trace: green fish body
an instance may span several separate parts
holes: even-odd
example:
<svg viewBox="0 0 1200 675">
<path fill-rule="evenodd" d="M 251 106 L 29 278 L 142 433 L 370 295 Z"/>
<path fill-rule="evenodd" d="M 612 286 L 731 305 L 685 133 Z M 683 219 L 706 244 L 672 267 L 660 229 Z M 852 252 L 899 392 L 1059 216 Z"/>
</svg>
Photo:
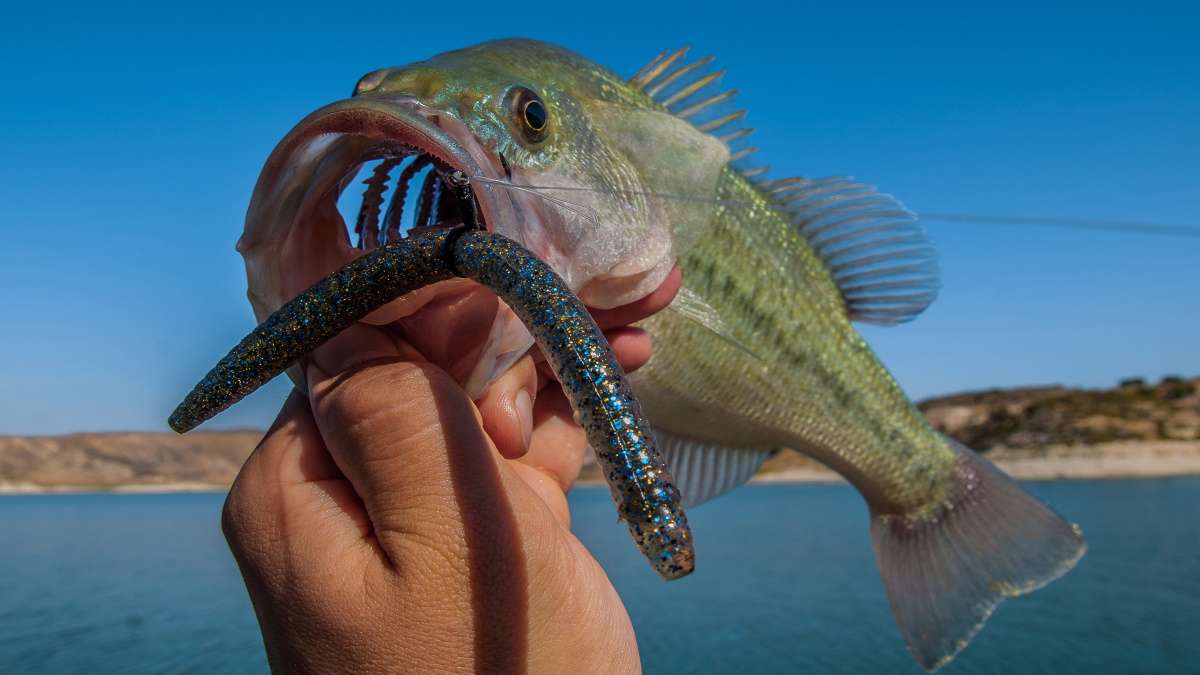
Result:
<svg viewBox="0 0 1200 675">
<path fill-rule="evenodd" d="M 734 448 L 791 448 L 800 450 L 838 471 L 858 488 L 877 511 L 910 514 L 940 503 L 946 496 L 958 457 L 945 438 L 933 431 L 851 323 L 833 276 L 784 212 L 756 187 L 732 170 L 725 173 L 720 197 L 738 205 L 720 208 L 713 227 L 679 260 L 686 289 L 712 307 L 727 325 L 728 336 L 707 330 L 677 312 L 662 312 L 641 324 L 654 337 L 655 357 L 633 378 L 651 418 L 660 429 Z"/>
</svg>

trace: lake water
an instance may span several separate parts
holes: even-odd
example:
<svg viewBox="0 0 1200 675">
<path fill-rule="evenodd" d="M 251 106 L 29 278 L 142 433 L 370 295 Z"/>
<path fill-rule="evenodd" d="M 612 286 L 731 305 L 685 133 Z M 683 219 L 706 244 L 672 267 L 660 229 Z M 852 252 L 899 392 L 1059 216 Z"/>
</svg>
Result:
<svg viewBox="0 0 1200 675">
<path fill-rule="evenodd" d="M 835 485 L 747 487 L 691 513 L 698 549 L 698 572 L 670 585 L 661 581 L 637 554 L 602 488 L 582 488 L 572 495 L 576 530 L 608 570 L 633 616 L 646 669 L 649 673 L 917 673 L 892 622 L 870 549 L 865 508 L 851 488 Z M 267 668 L 253 612 L 217 525 L 222 494 L 0 496 L 0 673 L 261 673 Z M 1200 673 L 1200 478 L 1134 481 L 1038 483 L 1029 487 L 1085 528 L 1091 549 L 1076 571 L 1034 595 L 1004 603 L 974 643 L 943 673 L 1114 673 Z"/>
</svg>

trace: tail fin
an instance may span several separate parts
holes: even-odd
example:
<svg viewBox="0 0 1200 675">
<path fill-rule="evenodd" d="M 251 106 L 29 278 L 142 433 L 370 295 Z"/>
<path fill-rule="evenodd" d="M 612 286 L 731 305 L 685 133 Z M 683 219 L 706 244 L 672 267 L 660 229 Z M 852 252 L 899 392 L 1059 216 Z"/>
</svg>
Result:
<svg viewBox="0 0 1200 675">
<path fill-rule="evenodd" d="M 948 442 L 960 457 L 951 499 L 937 512 L 915 516 L 872 513 L 871 532 L 877 560 L 895 618 L 911 653 L 922 667 L 931 672 L 949 662 L 972 639 L 1000 601 L 1036 590 L 1070 570 L 1087 550 L 1080 528 L 1067 522 L 1029 494 L 987 460 L 948 438 Z"/>
</svg>

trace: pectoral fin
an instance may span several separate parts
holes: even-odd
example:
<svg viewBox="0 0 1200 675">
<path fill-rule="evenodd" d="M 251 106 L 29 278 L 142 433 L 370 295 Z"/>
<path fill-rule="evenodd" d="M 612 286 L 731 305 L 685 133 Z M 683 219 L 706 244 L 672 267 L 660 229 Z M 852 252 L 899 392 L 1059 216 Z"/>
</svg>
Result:
<svg viewBox="0 0 1200 675">
<path fill-rule="evenodd" d="M 685 286 L 680 289 L 673 302 L 667 309 L 696 324 L 702 328 L 757 359 L 762 360 L 759 356 L 752 351 L 748 346 L 737 338 L 727 323 L 723 320 L 718 311 L 692 290 Z"/>
</svg>

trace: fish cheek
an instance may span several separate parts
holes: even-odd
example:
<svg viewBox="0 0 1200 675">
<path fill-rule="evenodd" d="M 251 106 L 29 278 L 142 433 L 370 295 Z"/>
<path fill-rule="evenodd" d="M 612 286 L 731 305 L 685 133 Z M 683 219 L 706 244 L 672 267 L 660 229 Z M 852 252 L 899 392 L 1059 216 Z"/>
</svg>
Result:
<svg viewBox="0 0 1200 675">
<path fill-rule="evenodd" d="M 729 146 L 710 134 L 701 131 L 687 121 L 667 112 L 629 108 L 611 104 L 598 104 L 591 113 L 605 142 L 620 153 L 638 175 L 662 227 L 670 238 L 674 254 L 682 254 L 713 224 L 719 194 L 718 187 L 730 159 Z"/>
</svg>

